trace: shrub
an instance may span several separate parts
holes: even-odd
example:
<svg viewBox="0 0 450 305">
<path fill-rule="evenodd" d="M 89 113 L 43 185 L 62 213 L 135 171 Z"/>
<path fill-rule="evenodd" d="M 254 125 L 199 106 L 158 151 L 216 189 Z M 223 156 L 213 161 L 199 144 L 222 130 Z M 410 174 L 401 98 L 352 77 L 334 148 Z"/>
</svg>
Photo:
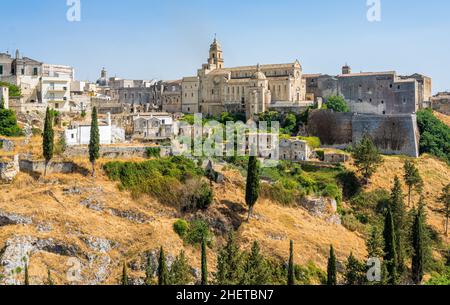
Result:
<svg viewBox="0 0 450 305">
<path fill-rule="evenodd" d="M 15 85 L 5 82 L 0 82 L 0 87 L 8 87 L 9 89 L 9 97 L 19 97 L 21 96 L 21 92 L 20 88 Z"/>
<path fill-rule="evenodd" d="M 327 184 L 323 190 L 322 191 L 322 195 L 326 197 L 334 198 L 338 204 L 339 206 L 342 202 L 342 190 L 338 188 L 339 187 L 335 184 Z"/>
<path fill-rule="evenodd" d="M 197 244 L 201 244 L 204 238 L 208 245 L 210 245 L 212 241 L 212 234 L 210 231 L 208 223 L 202 220 L 195 220 L 191 222 L 190 221 L 189 229 L 186 234 L 185 237 L 185 241 L 190 244 L 194 245 Z"/>
<path fill-rule="evenodd" d="M 351 110 L 350 109 L 347 103 L 343 97 L 339 96 L 330 96 L 326 98 L 326 108 L 330 110 L 332 110 L 336 112 L 348 112 Z"/>
<path fill-rule="evenodd" d="M 359 180 L 355 173 L 352 171 L 347 171 L 340 173 L 337 177 L 339 181 L 343 188 L 343 197 L 346 199 L 350 199 L 359 193 L 361 189 L 361 185 Z"/>
<path fill-rule="evenodd" d="M 146 150 L 147 157 L 152 158 L 159 158 L 161 155 L 161 148 L 159 147 L 148 147 Z"/>
<path fill-rule="evenodd" d="M 325 157 L 325 152 L 322 150 L 316 150 L 315 152 L 317 155 L 319 160 L 324 161 Z"/>
<path fill-rule="evenodd" d="M 174 206 L 182 210 L 186 207 L 198 207 L 205 208 L 210 202 L 212 195 L 208 191 L 209 186 L 205 187 L 202 183 L 203 172 L 201 168 L 197 167 L 192 160 L 182 157 L 172 157 L 168 158 L 162 158 L 140 162 L 109 162 L 104 165 L 104 171 L 111 180 L 120 182 L 120 188 L 131 192 L 134 197 L 144 194 L 152 195 L 162 203 Z M 194 186 L 188 187 L 184 186 L 189 182 Z"/>
<path fill-rule="evenodd" d="M 431 110 L 427 109 L 428 110 L 422 110 L 417 113 L 417 120 L 419 129 L 421 134 L 420 145 L 420 153 L 428 153 L 433 155 L 444 160 L 449 163 L 450 161 L 450 128 L 445 124 L 435 117 Z"/>
<path fill-rule="evenodd" d="M 184 238 L 189 229 L 189 223 L 186 221 L 182 219 L 178 219 L 173 225 L 173 228 L 176 233 L 182 238 Z"/>
<path fill-rule="evenodd" d="M 22 132 L 17 123 L 16 115 L 14 111 L 9 109 L 0 109 L 0 135 L 11 137 L 15 137 L 23 135 L 22 134 Z"/>
<path fill-rule="evenodd" d="M 320 139 L 317 137 L 305 137 L 299 136 L 301 137 L 297 137 L 301 140 L 303 140 L 307 142 L 309 147 L 312 149 L 315 149 L 320 148 L 321 144 Z"/>
<path fill-rule="evenodd" d="M 213 192 L 209 184 L 204 181 L 197 179 L 192 179 L 186 182 L 180 195 L 184 196 L 183 202 L 181 208 L 183 212 L 191 211 L 199 209 L 203 210 L 207 209 L 213 200 Z"/>
</svg>

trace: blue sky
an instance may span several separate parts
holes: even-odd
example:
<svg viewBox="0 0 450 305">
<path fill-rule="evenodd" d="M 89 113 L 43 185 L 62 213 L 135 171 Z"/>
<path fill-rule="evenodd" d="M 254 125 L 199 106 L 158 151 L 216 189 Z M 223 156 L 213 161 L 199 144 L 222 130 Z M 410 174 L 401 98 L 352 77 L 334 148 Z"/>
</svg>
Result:
<svg viewBox="0 0 450 305">
<path fill-rule="evenodd" d="M 367 9 L 366 0 L 199 0 L 81 0 L 81 22 L 67 22 L 66 15 L 68 7 L 65 0 L 1 0 L 1 10 L 9 12 L 0 20 L 0 51 L 20 49 L 22 54 L 49 63 L 73 65 L 76 69 L 77 79 L 98 79 L 100 69 L 105 66 L 111 76 L 140 79 L 174 79 L 196 74 L 196 70 L 206 61 L 209 45 L 215 33 L 224 48 L 225 66 L 292 62 L 296 59 L 300 60 L 306 73 L 339 73 L 340 67 L 348 61 L 354 71 L 376 71 L 395 70 L 402 74 L 422 73 L 433 77 L 434 92 L 450 89 L 450 17 L 450 0 L 381 0 L 382 8 L 381 22 L 369 23 L 366 17 Z"/>
</svg>

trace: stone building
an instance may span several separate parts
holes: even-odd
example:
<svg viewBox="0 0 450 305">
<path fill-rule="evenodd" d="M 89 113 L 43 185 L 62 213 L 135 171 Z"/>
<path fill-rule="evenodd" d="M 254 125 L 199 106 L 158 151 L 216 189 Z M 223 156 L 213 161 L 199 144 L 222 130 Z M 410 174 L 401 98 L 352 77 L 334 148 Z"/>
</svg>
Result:
<svg viewBox="0 0 450 305">
<path fill-rule="evenodd" d="M 150 140 L 167 139 L 172 137 L 174 134 L 174 122 L 171 115 L 167 113 L 144 113 L 131 116 L 133 130 L 132 135 L 133 139 Z"/>
<path fill-rule="evenodd" d="M 306 141 L 301 140 L 294 138 L 288 139 L 281 139 L 279 143 L 279 154 L 280 160 L 297 161 L 308 161 L 311 151 Z"/>
<path fill-rule="evenodd" d="M 351 68 L 347 65 L 342 68 L 342 74 L 335 76 L 316 74 L 304 75 L 306 86 L 307 97 L 311 100 L 318 98 L 326 98 L 333 95 L 340 95 L 346 100 L 352 112 L 368 114 L 388 115 L 391 114 L 408 114 L 415 113 L 418 109 L 423 108 L 426 103 L 431 98 L 431 79 L 421 74 L 414 74 L 410 76 L 399 76 L 395 71 L 383 72 L 370 72 L 352 73 Z"/>
<path fill-rule="evenodd" d="M 164 82 L 161 94 L 161 105 L 162 111 L 171 113 L 175 113 L 182 112 L 182 80 L 177 80 L 173 81 Z"/>
<path fill-rule="evenodd" d="M 198 71 L 196 76 L 182 78 L 182 101 L 181 110 L 190 113 L 199 112 L 209 115 L 217 115 L 225 111 L 234 113 L 239 112 L 246 113 L 248 118 L 265 111 L 279 102 L 287 103 L 295 107 L 300 105 L 305 99 L 306 90 L 302 78 L 302 67 L 298 61 L 286 64 L 262 65 L 226 68 L 222 48 L 216 38 L 210 46 L 208 61 Z"/>
<path fill-rule="evenodd" d="M 446 115 L 450 115 L 450 92 L 441 92 L 431 98 L 431 105 L 432 109 L 438 112 L 442 113 Z"/>
</svg>

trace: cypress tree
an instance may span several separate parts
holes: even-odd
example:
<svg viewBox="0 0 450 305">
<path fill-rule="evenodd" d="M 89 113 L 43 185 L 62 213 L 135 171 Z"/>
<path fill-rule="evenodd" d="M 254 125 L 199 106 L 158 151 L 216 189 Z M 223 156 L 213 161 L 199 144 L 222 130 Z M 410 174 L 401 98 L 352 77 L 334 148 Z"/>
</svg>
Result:
<svg viewBox="0 0 450 305">
<path fill-rule="evenodd" d="M 54 149 L 54 141 L 53 120 L 52 115 L 49 108 L 47 107 L 44 126 L 43 137 L 43 145 L 42 143 L 43 150 L 43 154 L 45 161 L 44 177 L 46 176 L 48 164 L 53 157 Z"/>
<path fill-rule="evenodd" d="M 254 206 L 259 197 L 260 185 L 259 162 L 255 156 L 250 156 L 248 163 L 247 177 L 246 186 L 246 194 L 245 199 L 247 204 L 249 208 L 248 213 L 248 221 L 252 217 L 253 213 Z"/>
<path fill-rule="evenodd" d="M 29 275 L 28 264 L 29 263 L 25 262 L 24 271 L 24 285 L 28 286 L 29 284 L 30 286 L 29 279 Z"/>
<path fill-rule="evenodd" d="M 260 252 L 260 247 L 258 242 L 254 241 L 250 252 L 245 259 L 245 262 L 243 268 L 243 275 L 241 280 L 238 284 L 245 285 L 266 285 L 271 281 L 271 276 L 267 261 Z"/>
<path fill-rule="evenodd" d="M 397 283 L 398 274 L 397 271 L 397 261 L 396 244 L 395 231 L 392 213 L 390 207 L 388 207 L 387 212 L 385 216 L 385 221 L 383 234 L 384 240 L 384 259 L 386 266 L 389 278 L 388 279 L 388 283 L 394 285 Z"/>
<path fill-rule="evenodd" d="M 354 257 L 353 253 L 351 253 L 347 261 L 345 274 L 344 276 L 346 285 L 361 285 L 365 283 L 365 265 L 359 261 Z"/>
<path fill-rule="evenodd" d="M 202 239 L 201 256 L 201 285 L 208 285 L 208 279 L 207 262 L 206 243 L 205 238 Z"/>
<path fill-rule="evenodd" d="M 413 282 L 418 285 L 422 282 L 424 273 L 425 255 L 425 246 L 426 240 L 425 233 L 426 229 L 425 224 L 425 215 L 423 197 L 420 201 L 418 210 L 415 214 L 412 230 L 412 245 L 413 249 L 412 260 L 412 265 L 411 269 Z"/>
<path fill-rule="evenodd" d="M 227 243 L 219 252 L 217 260 L 217 271 L 215 274 L 216 285 L 237 285 L 242 277 L 242 257 L 235 239 L 235 235 L 231 231 L 228 235 Z"/>
<path fill-rule="evenodd" d="M 377 227 L 373 226 L 370 233 L 368 240 L 366 242 L 366 247 L 368 254 L 368 258 L 380 258 L 380 260 L 383 256 L 383 241 L 380 233 Z"/>
<path fill-rule="evenodd" d="M 185 256 L 185 252 L 181 249 L 180 253 L 175 259 L 172 265 L 169 275 L 170 284 L 173 285 L 186 285 L 190 284 L 192 280 L 192 276 L 190 272 L 190 267 L 187 260 Z"/>
<path fill-rule="evenodd" d="M 99 153 L 100 145 L 100 137 L 98 124 L 97 111 L 96 107 L 94 107 L 92 113 L 91 128 L 90 132 L 89 153 L 89 159 L 92 165 L 92 177 L 95 177 L 95 161 L 100 157 Z"/>
<path fill-rule="evenodd" d="M 293 246 L 293 242 L 291 239 L 290 244 L 290 251 L 288 267 L 288 277 L 287 284 L 290 285 L 295 285 L 295 280 L 294 276 L 295 274 L 294 265 Z"/>
<path fill-rule="evenodd" d="M 129 283 L 127 267 L 126 261 L 125 263 L 124 261 L 123 266 L 121 280 L 121 285 L 127 286 Z"/>
<path fill-rule="evenodd" d="M 337 285 L 337 277 L 336 262 L 336 258 L 333 246 L 331 244 L 330 248 L 330 252 L 327 267 L 327 285 Z"/>
<path fill-rule="evenodd" d="M 145 284 L 147 285 L 151 285 L 152 283 L 154 271 L 153 263 L 150 255 L 151 254 L 147 255 L 147 260 L 145 274 L 146 275 L 145 280 Z"/>
<path fill-rule="evenodd" d="M 47 285 L 51 286 L 55 285 L 54 284 L 53 280 L 51 276 L 51 272 L 49 268 L 47 271 Z"/>
<path fill-rule="evenodd" d="M 408 160 L 404 162 L 404 178 L 405 182 L 408 187 L 408 207 L 412 206 L 411 205 L 411 200 L 413 188 L 414 188 L 420 193 L 422 189 L 423 185 L 423 181 L 420 175 L 419 171 L 416 167 L 413 162 L 412 162 Z"/>
<path fill-rule="evenodd" d="M 166 260 L 163 247 L 161 247 L 160 251 L 158 269 L 158 285 L 168 285 L 169 283 L 168 274 L 168 270 L 166 262 Z"/>
<path fill-rule="evenodd" d="M 404 269 L 404 252 L 405 248 L 404 243 L 404 234 L 405 214 L 404 198 L 401 185 L 400 179 L 396 176 L 394 180 L 394 184 L 391 193 L 390 204 L 391 202 L 393 221 L 394 221 L 396 250 L 397 258 L 397 262 L 398 270 L 399 274 L 403 273 Z"/>
</svg>

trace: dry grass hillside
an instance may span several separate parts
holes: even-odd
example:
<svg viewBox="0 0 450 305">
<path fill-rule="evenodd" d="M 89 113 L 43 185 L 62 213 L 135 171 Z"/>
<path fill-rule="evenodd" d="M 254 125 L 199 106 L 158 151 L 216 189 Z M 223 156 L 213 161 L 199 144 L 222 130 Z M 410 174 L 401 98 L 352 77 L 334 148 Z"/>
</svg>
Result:
<svg viewBox="0 0 450 305">
<path fill-rule="evenodd" d="M 162 245 L 172 257 L 184 248 L 192 266 L 198 269 L 200 264 L 200 250 L 196 247 L 185 245 L 173 230 L 172 225 L 181 215 L 174 209 L 160 204 L 154 200 L 145 196 L 134 200 L 127 192 L 119 190 L 117 184 L 108 180 L 101 170 L 101 163 L 108 160 L 101 160 L 97 166 L 98 176 L 94 179 L 76 174 L 61 174 L 49 175 L 45 178 L 34 178 L 21 172 L 12 185 L 0 185 L 0 224 L 3 215 L 8 215 L 12 219 L 16 216 L 32 220 L 0 226 L 0 249 L 6 250 L 10 261 L 8 266 L 1 267 L 5 278 L 20 282 L 24 275 L 10 266 L 22 266 L 21 259 L 26 253 L 20 245 L 21 237 L 26 237 L 34 246 L 30 260 L 30 274 L 32 282 L 43 283 L 47 276 L 47 268 L 51 270 L 56 283 L 68 283 L 66 275 L 73 265 L 70 257 L 80 257 L 83 283 L 118 283 L 123 261 L 129 262 L 131 266 L 130 273 L 136 277 L 143 277 L 142 255 L 148 251 L 156 252 Z M 296 247 L 296 263 L 303 264 L 313 262 L 322 269 L 325 268 L 329 245 L 334 244 L 339 258 L 343 260 L 352 251 L 361 259 L 365 254 L 365 244 L 361 237 L 339 225 L 334 225 L 311 216 L 304 209 L 283 207 L 267 201 L 260 201 L 255 208 L 256 218 L 247 223 L 243 191 L 244 179 L 238 172 L 226 171 L 226 185 L 215 185 L 215 201 L 211 208 L 213 214 L 219 211 L 233 219 L 233 224 L 238 228 L 238 236 L 243 248 L 248 248 L 253 240 L 260 240 L 264 254 L 287 260 L 290 239 L 294 240 Z M 210 272 L 214 270 L 215 255 L 211 250 L 209 257 Z M 87 160 L 76 160 L 81 166 L 89 167 Z M 221 244 L 222 238 L 216 238 L 215 248 Z M 38 247 L 43 243 L 52 245 Z"/>
<path fill-rule="evenodd" d="M 70 257 L 77 257 L 81 264 L 82 283 L 89 284 L 106 283 L 117 284 L 124 260 L 129 263 L 131 276 L 135 278 L 142 278 L 144 274 L 143 255 L 147 252 L 156 253 L 161 245 L 165 248 L 171 258 L 184 249 L 191 265 L 198 270 L 200 266 L 200 248 L 185 244 L 173 230 L 173 223 L 182 216 L 176 209 L 163 205 L 149 197 L 132 198 L 128 192 L 119 190 L 117 183 L 110 181 L 102 172 L 102 164 L 111 160 L 100 160 L 97 165 L 97 175 L 95 179 L 77 174 L 63 174 L 48 175 L 45 179 L 20 173 L 12 185 L 0 185 L 0 255 L 7 263 L 0 267 L 0 282 L 19 283 L 23 280 L 22 259 L 30 251 L 30 277 L 32 283 L 43 283 L 47 277 L 47 269 L 51 270 L 54 281 L 60 284 L 71 283 L 66 274 L 75 266 Z M 287 260 L 290 240 L 295 242 L 295 260 L 299 265 L 312 262 L 325 271 L 329 245 L 333 244 L 342 263 L 352 251 L 358 259 L 366 256 L 365 242 L 362 236 L 343 227 L 312 216 L 303 208 L 285 207 L 266 200 L 260 200 L 255 207 L 255 217 L 247 224 L 244 200 L 244 179 L 236 170 L 225 170 L 225 184 L 214 184 L 215 196 L 213 204 L 206 213 L 213 218 L 227 218 L 238 231 L 238 238 L 242 247 L 247 250 L 255 239 L 260 241 L 262 250 L 266 255 Z M 444 217 L 436 211 L 441 207 L 437 199 L 443 187 L 450 182 L 449 165 L 428 156 L 423 156 L 415 161 L 424 179 L 429 222 L 442 235 Z M 368 191 L 379 188 L 390 189 L 395 175 L 402 176 L 404 157 L 384 157 L 385 161 L 373 178 Z M 40 137 L 33 137 L 29 143 L 23 146 L 23 139 L 18 139 L 16 153 L 31 153 L 32 157 L 38 158 L 40 149 Z M 209 270 L 213 272 L 216 262 L 215 252 L 210 250 L 208 260 Z M 90 168 L 88 161 L 82 157 L 73 161 L 86 168 Z M 224 241 L 218 236 L 214 246 L 214 250 Z"/>
<path fill-rule="evenodd" d="M 444 236 L 444 218 L 443 214 L 439 212 L 443 207 L 439 199 L 443 188 L 450 183 L 450 168 L 446 163 L 428 155 L 424 155 L 417 159 L 412 159 L 417 166 L 424 181 L 424 187 L 425 201 L 427 205 L 428 217 L 428 222 L 436 231 L 440 233 L 443 239 L 448 243 L 449 239 Z M 396 175 L 402 178 L 403 174 L 403 169 L 404 161 L 408 158 L 399 156 L 385 156 L 383 165 L 378 170 L 372 179 L 370 184 L 367 189 L 369 191 L 377 189 L 391 189 Z M 412 200 L 415 204 L 419 200 L 418 195 L 413 193 Z M 407 189 L 404 184 L 404 194 L 407 195 Z M 405 203 L 408 201 L 405 197 Z"/>
</svg>

